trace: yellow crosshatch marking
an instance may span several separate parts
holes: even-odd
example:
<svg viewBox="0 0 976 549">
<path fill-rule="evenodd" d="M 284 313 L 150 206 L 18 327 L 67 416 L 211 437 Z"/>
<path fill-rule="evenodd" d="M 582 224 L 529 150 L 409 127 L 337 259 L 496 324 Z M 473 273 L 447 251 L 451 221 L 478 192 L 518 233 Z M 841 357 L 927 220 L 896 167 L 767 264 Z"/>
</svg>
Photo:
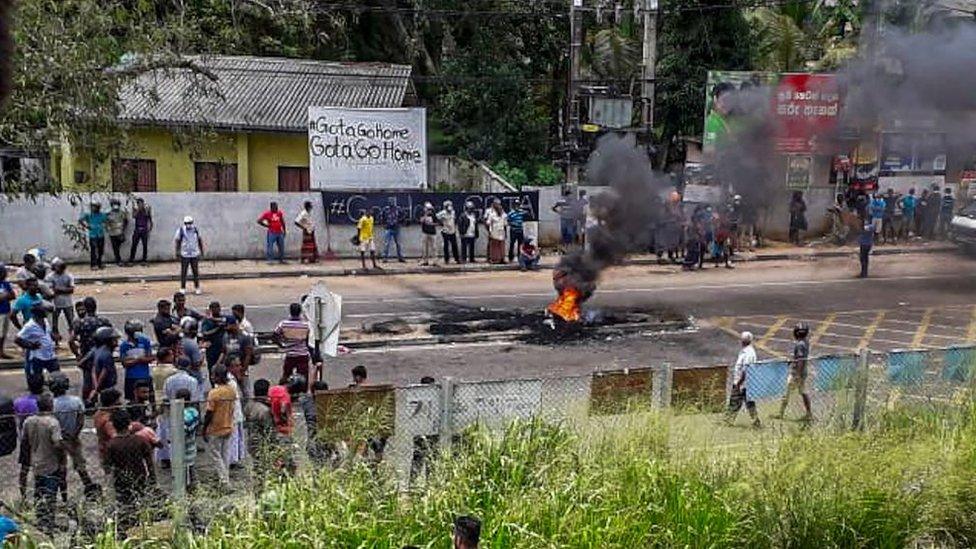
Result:
<svg viewBox="0 0 976 549">
<path fill-rule="evenodd" d="M 867 348 L 873 338 L 878 327 L 884 319 L 887 312 L 883 310 L 876 313 L 874 321 L 868 325 L 862 338 L 857 345 L 857 349 Z"/>
<path fill-rule="evenodd" d="M 787 317 L 780 317 L 771 325 L 769 327 L 766 332 L 758 341 L 756 345 L 760 347 L 764 347 L 786 323 L 790 319 Z"/>
<path fill-rule="evenodd" d="M 933 307 L 925 310 L 925 312 L 917 327 L 915 335 L 912 341 L 912 348 L 919 348 L 923 343 L 931 322 L 934 311 Z"/>
<path fill-rule="evenodd" d="M 831 313 L 822 321 L 821 321 L 812 335 L 810 341 L 811 345 L 818 343 L 823 336 L 836 319 L 837 315 L 836 313 Z"/>
</svg>

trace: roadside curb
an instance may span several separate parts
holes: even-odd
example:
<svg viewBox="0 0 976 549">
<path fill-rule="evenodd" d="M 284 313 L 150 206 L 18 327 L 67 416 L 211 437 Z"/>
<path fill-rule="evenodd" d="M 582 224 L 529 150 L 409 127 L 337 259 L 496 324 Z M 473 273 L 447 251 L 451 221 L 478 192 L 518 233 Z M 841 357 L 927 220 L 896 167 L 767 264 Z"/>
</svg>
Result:
<svg viewBox="0 0 976 549">
<path fill-rule="evenodd" d="M 201 273 L 200 279 L 205 281 L 214 280 L 238 280 L 264 278 L 336 277 L 345 276 L 381 276 L 431 274 L 453 274 L 518 271 L 519 267 L 514 264 L 491 265 L 487 263 L 463 266 L 429 267 L 418 266 L 395 270 L 330 269 L 267 270 L 244 272 Z M 846 257 L 857 255 L 857 250 L 837 250 L 807 253 L 786 252 L 757 254 L 741 256 L 736 260 L 740 263 L 792 260 L 810 260 Z M 82 285 L 161 282 L 179 282 L 178 274 L 148 274 L 146 275 L 111 275 L 99 278 L 83 275 L 76 275 L 76 284 Z M 875 248 L 871 254 L 876 256 L 922 254 L 943 252 L 956 250 L 955 246 L 946 245 L 920 248 L 900 249 Z M 623 265 L 638 266 L 660 265 L 656 258 L 636 258 L 625 261 Z M 550 269 L 554 264 L 542 264 L 540 269 Z"/>
</svg>

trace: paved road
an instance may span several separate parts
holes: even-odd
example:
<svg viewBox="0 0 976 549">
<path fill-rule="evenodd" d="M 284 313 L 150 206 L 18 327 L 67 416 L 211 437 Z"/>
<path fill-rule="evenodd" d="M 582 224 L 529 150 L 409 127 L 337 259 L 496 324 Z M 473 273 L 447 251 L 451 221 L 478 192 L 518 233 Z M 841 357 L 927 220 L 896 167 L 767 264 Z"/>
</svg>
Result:
<svg viewBox="0 0 976 549">
<path fill-rule="evenodd" d="M 875 258 L 871 279 L 855 279 L 856 258 L 743 264 L 734 270 L 714 269 L 686 274 L 672 267 L 625 267 L 608 271 L 588 308 L 671 309 L 697 318 L 705 327 L 700 334 L 628 339 L 556 347 L 490 342 L 451 346 L 418 347 L 360 352 L 331 361 L 327 381 L 336 386 L 348 383 L 348 368 L 359 363 L 367 365 L 376 381 L 403 383 L 417 380 L 422 375 L 450 375 L 466 379 L 578 373 L 665 361 L 680 364 L 709 364 L 727 359 L 731 333 L 747 328 L 756 333 L 767 356 L 783 353 L 791 324 L 801 318 L 812 323 L 819 347 L 814 352 L 836 352 L 867 344 L 876 349 L 915 346 L 941 346 L 976 340 L 973 318 L 976 284 L 973 259 L 948 253 Z M 342 277 L 322 279 L 344 297 L 345 326 L 376 318 L 434 315 L 463 308 L 540 309 L 554 297 L 549 273 L 508 272 L 453 275 L 411 275 L 380 277 Z M 190 296 L 191 305 L 202 309 L 215 298 L 225 304 L 245 302 L 257 330 L 270 330 L 285 313 L 288 303 L 309 289 L 315 278 L 210 282 L 204 296 Z M 88 286 L 82 290 L 97 296 L 106 315 L 120 324 L 127 317 L 150 318 L 155 300 L 172 293 L 171 283 Z M 0 374 L 0 390 L 22 384 L 19 373 Z M 272 376 L 277 361 L 268 358 L 259 375 Z"/>
</svg>

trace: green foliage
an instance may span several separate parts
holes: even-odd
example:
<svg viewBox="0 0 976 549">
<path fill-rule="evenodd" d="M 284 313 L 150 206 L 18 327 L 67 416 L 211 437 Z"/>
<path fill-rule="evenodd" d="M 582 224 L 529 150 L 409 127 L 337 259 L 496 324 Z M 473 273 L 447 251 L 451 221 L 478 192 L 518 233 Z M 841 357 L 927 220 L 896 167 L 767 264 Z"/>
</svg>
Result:
<svg viewBox="0 0 976 549">
<path fill-rule="evenodd" d="M 749 25 L 740 9 L 719 6 L 729 6 L 726 0 L 665 0 L 661 2 L 662 13 L 659 40 L 655 117 L 658 141 L 668 147 L 677 137 L 701 135 L 704 115 L 707 74 L 709 70 L 748 70 L 752 68 L 753 46 Z M 690 8 L 702 7 L 700 12 Z M 662 160 L 672 161 L 676 156 Z"/>
<path fill-rule="evenodd" d="M 503 160 L 492 166 L 492 170 L 505 179 L 509 183 L 519 189 L 528 183 L 528 177 L 523 169 L 509 165 L 507 161 Z"/>
<path fill-rule="evenodd" d="M 565 174 L 551 164 L 544 163 L 536 165 L 535 176 L 532 183 L 537 186 L 550 186 L 562 184 L 565 179 Z"/>
</svg>

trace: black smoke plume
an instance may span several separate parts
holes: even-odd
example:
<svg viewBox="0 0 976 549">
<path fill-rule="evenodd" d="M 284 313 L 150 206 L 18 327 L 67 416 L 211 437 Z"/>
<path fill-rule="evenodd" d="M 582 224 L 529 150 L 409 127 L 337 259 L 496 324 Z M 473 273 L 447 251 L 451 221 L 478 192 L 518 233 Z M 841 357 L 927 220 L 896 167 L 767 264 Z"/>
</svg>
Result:
<svg viewBox="0 0 976 549">
<path fill-rule="evenodd" d="M 607 186 L 606 190 L 590 198 L 590 210 L 598 224 L 587 231 L 587 249 L 572 252 L 562 257 L 555 272 L 566 277 L 565 282 L 580 291 L 584 300 L 592 294 L 601 272 L 608 267 L 621 263 L 627 254 L 647 250 L 651 244 L 656 226 L 664 211 L 664 201 L 673 184 L 668 177 L 654 171 L 646 151 L 637 145 L 634 136 L 607 134 L 600 139 L 586 166 L 586 181 L 588 185 Z"/>
</svg>

